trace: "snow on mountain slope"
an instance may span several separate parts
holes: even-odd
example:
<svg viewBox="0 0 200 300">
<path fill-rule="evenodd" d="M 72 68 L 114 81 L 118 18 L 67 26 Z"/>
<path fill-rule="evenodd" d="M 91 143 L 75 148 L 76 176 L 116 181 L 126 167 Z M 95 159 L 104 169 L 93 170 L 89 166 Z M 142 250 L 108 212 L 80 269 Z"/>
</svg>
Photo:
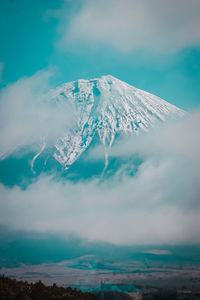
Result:
<svg viewBox="0 0 200 300">
<path fill-rule="evenodd" d="M 100 141 L 105 146 L 105 168 L 107 163 L 107 149 L 112 146 L 115 137 L 119 134 L 134 133 L 138 134 L 139 130 L 146 130 L 154 125 L 156 120 L 164 121 L 168 118 L 176 118 L 185 115 L 183 111 L 158 97 L 129 85 L 109 75 L 89 80 L 80 80 L 63 84 L 50 93 L 50 97 L 52 101 L 58 101 L 62 103 L 64 101 L 69 101 L 74 107 L 75 118 L 76 122 L 72 129 L 68 130 L 64 136 L 59 138 L 55 146 L 55 150 L 53 155 L 56 160 L 67 169 L 71 165 L 75 162 L 80 155 L 88 148 L 95 135 L 98 134 Z"/>
</svg>

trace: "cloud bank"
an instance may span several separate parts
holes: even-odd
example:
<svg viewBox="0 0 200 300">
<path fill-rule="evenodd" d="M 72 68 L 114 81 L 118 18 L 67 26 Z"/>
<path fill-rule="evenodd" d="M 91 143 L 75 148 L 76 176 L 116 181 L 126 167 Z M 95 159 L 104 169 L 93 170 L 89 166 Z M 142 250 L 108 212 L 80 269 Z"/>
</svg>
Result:
<svg viewBox="0 0 200 300">
<path fill-rule="evenodd" d="M 48 70 L 38 71 L 36 74 L 30 77 L 25 77 L 20 79 L 15 83 L 10 84 L 3 89 L 0 94 L 0 138 L 1 142 L 0 157 L 2 159 L 9 154 L 14 152 L 21 147 L 29 145 L 38 148 L 44 143 L 44 137 L 45 139 L 45 143 L 49 146 L 55 143 L 58 137 L 62 136 L 65 129 L 69 127 L 72 120 L 72 108 L 66 103 L 59 104 L 51 99 L 47 91 L 50 90 L 49 79 L 53 74 L 53 70 Z"/>
<path fill-rule="evenodd" d="M 200 160 L 199 156 L 200 150 L 199 136 L 200 120 L 200 113 L 197 112 L 178 122 L 137 138 L 133 137 L 125 139 L 116 144 L 111 155 L 118 157 L 131 157 L 135 152 L 140 154 L 143 158 L 143 162 L 139 167 L 138 172 L 133 176 L 128 175 L 127 170 L 130 166 L 130 161 L 125 162 L 114 176 L 104 182 L 100 183 L 95 179 L 85 182 L 73 183 L 65 180 L 55 181 L 51 177 L 43 176 L 25 190 L 16 187 L 10 188 L 0 185 L 1 200 L 0 205 L 0 224 L 22 230 L 35 230 L 39 232 L 52 232 L 62 234 L 74 233 L 90 240 L 108 241 L 118 244 L 175 244 L 196 243 L 200 242 L 199 228 L 200 224 L 200 176 L 199 172 Z"/>
<path fill-rule="evenodd" d="M 58 13 L 54 14 L 60 19 L 60 24 L 59 28 L 61 35 L 60 46 L 67 51 L 70 45 L 77 45 L 81 42 L 92 47 L 97 43 L 102 43 L 113 47 L 120 51 L 131 51 L 137 49 L 145 49 L 153 51 L 175 52 L 187 47 L 200 46 L 200 2 L 197 0 L 186 1 L 188 0 L 145 0 L 141 1 L 135 0 L 103 0 L 99 1 L 85 0 L 80 2 L 80 7 L 75 6 L 74 11 L 68 19 L 69 8 L 69 4 L 66 0 L 67 5 Z"/>
</svg>

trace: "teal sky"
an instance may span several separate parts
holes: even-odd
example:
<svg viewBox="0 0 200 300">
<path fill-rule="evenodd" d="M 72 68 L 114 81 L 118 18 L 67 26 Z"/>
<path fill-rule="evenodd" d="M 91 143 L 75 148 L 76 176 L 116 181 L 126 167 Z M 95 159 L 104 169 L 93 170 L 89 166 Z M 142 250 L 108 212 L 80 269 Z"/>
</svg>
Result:
<svg viewBox="0 0 200 300">
<path fill-rule="evenodd" d="M 157 51 L 148 48 L 148 44 L 135 47 L 129 45 L 128 49 L 119 49 L 116 39 L 112 42 L 109 42 L 110 36 L 103 42 L 101 34 L 97 33 L 97 38 L 88 38 L 88 35 L 80 29 L 76 35 L 76 41 L 72 43 L 72 38 L 67 38 L 64 47 L 59 45 L 65 30 L 65 36 L 70 35 L 68 25 L 72 23 L 80 14 L 80 10 L 84 13 L 87 9 L 89 1 L 66 1 L 56 0 L 31 1 L 23 0 L 2 0 L 0 3 L 0 17 L 1 23 L 0 27 L 1 45 L 0 49 L 1 75 L 1 88 L 5 86 L 9 83 L 14 82 L 24 76 L 31 76 L 40 70 L 48 68 L 51 66 L 55 67 L 55 74 L 51 81 L 52 86 L 58 85 L 64 82 L 84 78 L 98 77 L 105 74 L 110 74 L 134 86 L 153 93 L 170 102 L 184 109 L 189 110 L 196 108 L 200 105 L 200 52 L 199 41 L 188 42 L 171 51 L 170 37 L 166 42 L 164 49 Z M 88 10 L 94 12 L 94 5 Z M 111 16 L 111 21 L 114 22 L 114 16 Z M 167 36 L 167 27 L 164 32 Z M 88 22 L 93 22 L 90 17 Z M 124 5 L 129 4 L 127 0 Z M 170 27 L 169 29 L 169 35 L 171 34 Z M 159 38 L 154 42 L 159 42 Z M 94 29 L 94 33 L 98 28 Z"/>
</svg>

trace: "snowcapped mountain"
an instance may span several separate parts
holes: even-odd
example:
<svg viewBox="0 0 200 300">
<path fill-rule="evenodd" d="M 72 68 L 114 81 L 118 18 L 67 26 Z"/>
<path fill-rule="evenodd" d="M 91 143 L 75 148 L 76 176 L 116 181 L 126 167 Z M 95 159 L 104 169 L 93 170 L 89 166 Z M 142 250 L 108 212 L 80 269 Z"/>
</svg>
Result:
<svg viewBox="0 0 200 300">
<path fill-rule="evenodd" d="M 104 144 L 105 152 L 105 168 L 107 163 L 107 151 L 112 145 L 117 135 L 130 133 L 137 134 L 142 130 L 147 130 L 153 126 L 157 120 L 164 121 L 169 118 L 176 118 L 184 115 L 184 111 L 176 107 L 156 96 L 136 88 L 110 75 L 88 80 L 79 79 L 81 80 L 63 84 L 50 93 L 51 101 L 56 101 L 60 103 L 67 101 L 72 104 L 74 108 L 75 122 L 74 126 L 62 137 L 58 138 L 53 154 L 54 158 L 66 169 L 70 167 L 90 145 L 96 135 L 99 137 L 100 143 Z M 34 158 L 33 162 L 38 157 L 40 152 Z"/>
</svg>

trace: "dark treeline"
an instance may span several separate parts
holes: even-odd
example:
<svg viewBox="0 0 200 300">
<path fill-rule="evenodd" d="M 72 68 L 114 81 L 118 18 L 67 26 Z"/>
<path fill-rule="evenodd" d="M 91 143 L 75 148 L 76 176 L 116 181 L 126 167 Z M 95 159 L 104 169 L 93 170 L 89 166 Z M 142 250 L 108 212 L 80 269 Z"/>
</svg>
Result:
<svg viewBox="0 0 200 300">
<path fill-rule="evenodd" d="M 63 287 L 58 287 L 55 283 L 51 286 L 46 286 L 40 281 L 33 283 L 29 283 L 25 281 L 19 281 L 2 276 L 0 276 L 0 300 L 65 300 L 96 300 L 100 299 L 111 300 L 126 300 L 130 299 L 141 300 L 200 300 L 200 292 L 196 292 L 185 289 L 179 290 L 175 290 L 160 288 L 141 288 L 140 292 L 137 292 L 130 295 L 125 293 L 112 291 L 99 291 L 94 294 L 81 291 L 70 287 L 65 288 Z"/>
<path fill-rule="evenodd" d="M 71 287 L 63 288 L 65 287 L 58 287 L 55 283 L 51 286 L 46 286 L 40 281 L 36 283 L 30 283 L 22 281 L 19 281 L 2 276 L 0 276 L 0 300 L 62 300 L 66 299 L 75 300 L 97 300 L 98 298 L 94 295 L 90 293 L 84 293 L 76 289 L 72 289 Z"/>
</svg>

